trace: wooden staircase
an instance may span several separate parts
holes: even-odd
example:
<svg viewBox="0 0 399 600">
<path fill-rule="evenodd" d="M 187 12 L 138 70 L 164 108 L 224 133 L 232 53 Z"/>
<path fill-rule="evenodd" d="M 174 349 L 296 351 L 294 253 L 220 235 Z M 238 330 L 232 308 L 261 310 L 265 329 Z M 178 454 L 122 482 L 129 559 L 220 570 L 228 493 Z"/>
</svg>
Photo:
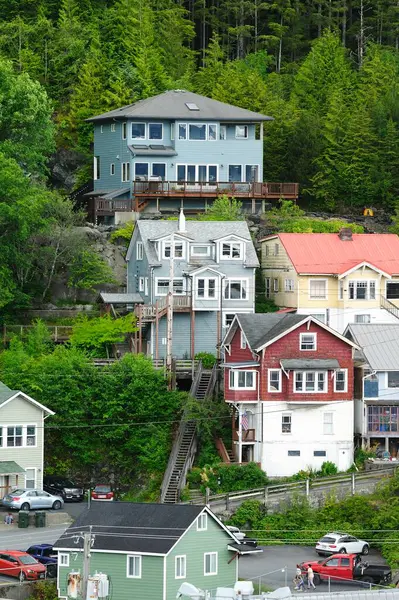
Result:
<svg viewBox="0 0 399 600">
<path fill-rule="evenodd" d="M 197 449 L 197 445 L 196 422 L 192 420 L 187 420 L 187 411 L 184 411 L 176 438 L 173 445 L 168 464 L 164 477 L 161 489 L 161 503 L 178 503 L 180 500 L 180 494 L 186 483 L 186 476 L 194 461 Z M 200 402 L 213 395 L 216 383 L 217 370 L 216 363 L 212 370 L 204 370 L 199 362 L 190 391 L 190 395 Z"/>
</svg>

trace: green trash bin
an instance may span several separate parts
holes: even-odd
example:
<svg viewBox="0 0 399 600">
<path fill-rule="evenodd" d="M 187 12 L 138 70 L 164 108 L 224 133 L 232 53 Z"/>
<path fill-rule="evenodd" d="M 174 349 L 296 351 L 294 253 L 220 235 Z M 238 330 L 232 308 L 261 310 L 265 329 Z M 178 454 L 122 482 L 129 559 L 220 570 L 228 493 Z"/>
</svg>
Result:
<svg viewBox="0 0 399 600">
<path fill-rule="evenodd" d="M 43 511 L 36 511 L 35 514 L 35 526 L 38 528 L 47 526 L 46 525 L 46 513 Z"/>
<path fill-rule="evenodd" d="M 19 511 L 18 522 L 18 527 L 21 528 L 27 528 L 29 525 L 29 511 Z"/>
</svg>

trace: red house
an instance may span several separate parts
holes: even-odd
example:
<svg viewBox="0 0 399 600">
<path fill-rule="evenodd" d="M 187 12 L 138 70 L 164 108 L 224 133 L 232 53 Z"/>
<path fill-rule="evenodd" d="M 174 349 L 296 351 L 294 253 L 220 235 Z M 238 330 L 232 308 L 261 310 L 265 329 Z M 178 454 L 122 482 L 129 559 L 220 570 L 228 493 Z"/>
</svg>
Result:
<svg viewBox="0 0 399 600">
<path fill-rule="evenodd" d="M 353 395 L 354 368 L 353 359 L 355 344 L 313 317 L 304 315 L 281 313 L 237 314 L 223 342 L 225 361 L 224 387 L 225 401 L 234 406 L 233 451 L 238 462 L 257 461 L 270 476 L 286 476 L 310 467 L 318 470 L 324 461 L 333 461 L 341 471 L 348 469 L 353 461 L 354 410 Z"/>
</svg>

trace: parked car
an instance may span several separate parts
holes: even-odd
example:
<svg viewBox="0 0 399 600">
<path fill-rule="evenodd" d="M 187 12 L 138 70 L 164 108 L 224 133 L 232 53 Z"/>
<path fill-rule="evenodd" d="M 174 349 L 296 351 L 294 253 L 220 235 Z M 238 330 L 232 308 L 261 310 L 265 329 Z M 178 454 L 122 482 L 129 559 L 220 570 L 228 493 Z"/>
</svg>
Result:
<svg viewBox="0 0 399 600">
<path fill-rule="evenodd" d="M 337 532 L 327 534 L 316 543 L 316 552 L 320 555 L 329 555 L 338 553 L 351 554 L 353 553 L 366 555 L 369 554 L 369 544 L 365 541 L 344 533 Z"/>
<path fill-rule="evenodd" d="M 64 500 L 64 502 L 71 501 L 82 501 L 84 498 L 84 491 L 81 486 L 79 486 L 68 479 L 64 477 L 54 476 L 45 476 L 43 480 L 43 487 L 45 491 L 49 493 L 61 496 Z"/>
<path fill-rule="evenodd" d="M 53 550 L 53 546 L 49 544 L 38 544 L 29 547 L 26 552 L 37 560 L 37 561 L 46 566 L 47 574 L 48 577 L 56 577 L 57 573 L 58 553 Z"/>
<path fill-rule="evenodd" d="M 111 486 L 106 484 L 99 484 L 95 486 L 95 487 L 91 492 L 91 500 L 113 501 L 114 499 L 114 493 L 112 490 Z"/>
<path fill-rule="evenodd" d="M 46 567 L 38 562 L 38 561 L 27 553 L 22 551 L 6 550 L 0 550 L 0 574 L 18 578 L 22 581 L 26 580 L 33 580 L 44 579 L 46 575 Z"/>
<path fill-rule="evenodd" d="M 392 577 L 391 568 L 387 565 L 372 565 L 365 561 L 357 554 L 336 554 L 324 560 L 304 562 L 300 564 L 302 572 L 306 576 L 308 567 L 311 566 L 314 573 L 314 585 L 320 584 L 323 580 L 326 581 L 330 578 L 338 581 L 343 580 L 359 580 L 368 583 L 373 583 L 387 585 L 391 582 Z"/>
<path fill-rule="evenodd" d="M 253 539 L 247 537 L 245 533 L 243 532 L 238 528 L 234 526 L 227 526 L 227 528 L 237 539 L 241 544 L 245 544 L 250 545 L 254 547 L 257 547 L 257 540 Z"/>
<path fill-rule="evenodd" d="M 2 504 L 8 508 L 19 510 L 32 510 L 50 508 L 48 509 L 60 510 L 63 506 L 64 502 L 61 496 L 53 495 L 38 489 L 17 489 L 7 494 L 2 500 Z"/>
</svg>

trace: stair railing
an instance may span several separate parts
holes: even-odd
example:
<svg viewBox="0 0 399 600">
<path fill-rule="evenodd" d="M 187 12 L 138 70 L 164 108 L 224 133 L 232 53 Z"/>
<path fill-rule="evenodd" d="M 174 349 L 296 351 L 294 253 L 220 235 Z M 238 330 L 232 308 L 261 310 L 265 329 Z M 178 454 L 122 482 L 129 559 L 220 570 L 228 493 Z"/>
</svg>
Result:
<svg viewBox="0 0 399 600">
<path fill-rule="evenodd" d="M 212 369 L 211 374 L 205 394 L 205 398 L 209 398 L 213 395 L 214 389 L 216 384 L 218 367 L 216 361 Z"/>
<path fill-rule="evenodd" d="M 385 297 L 382 294 L 380 297 L 380 307 L 386 310 L 391 314 L 398 319 L 399 319 L 399 308 Z"/>
</svg>

